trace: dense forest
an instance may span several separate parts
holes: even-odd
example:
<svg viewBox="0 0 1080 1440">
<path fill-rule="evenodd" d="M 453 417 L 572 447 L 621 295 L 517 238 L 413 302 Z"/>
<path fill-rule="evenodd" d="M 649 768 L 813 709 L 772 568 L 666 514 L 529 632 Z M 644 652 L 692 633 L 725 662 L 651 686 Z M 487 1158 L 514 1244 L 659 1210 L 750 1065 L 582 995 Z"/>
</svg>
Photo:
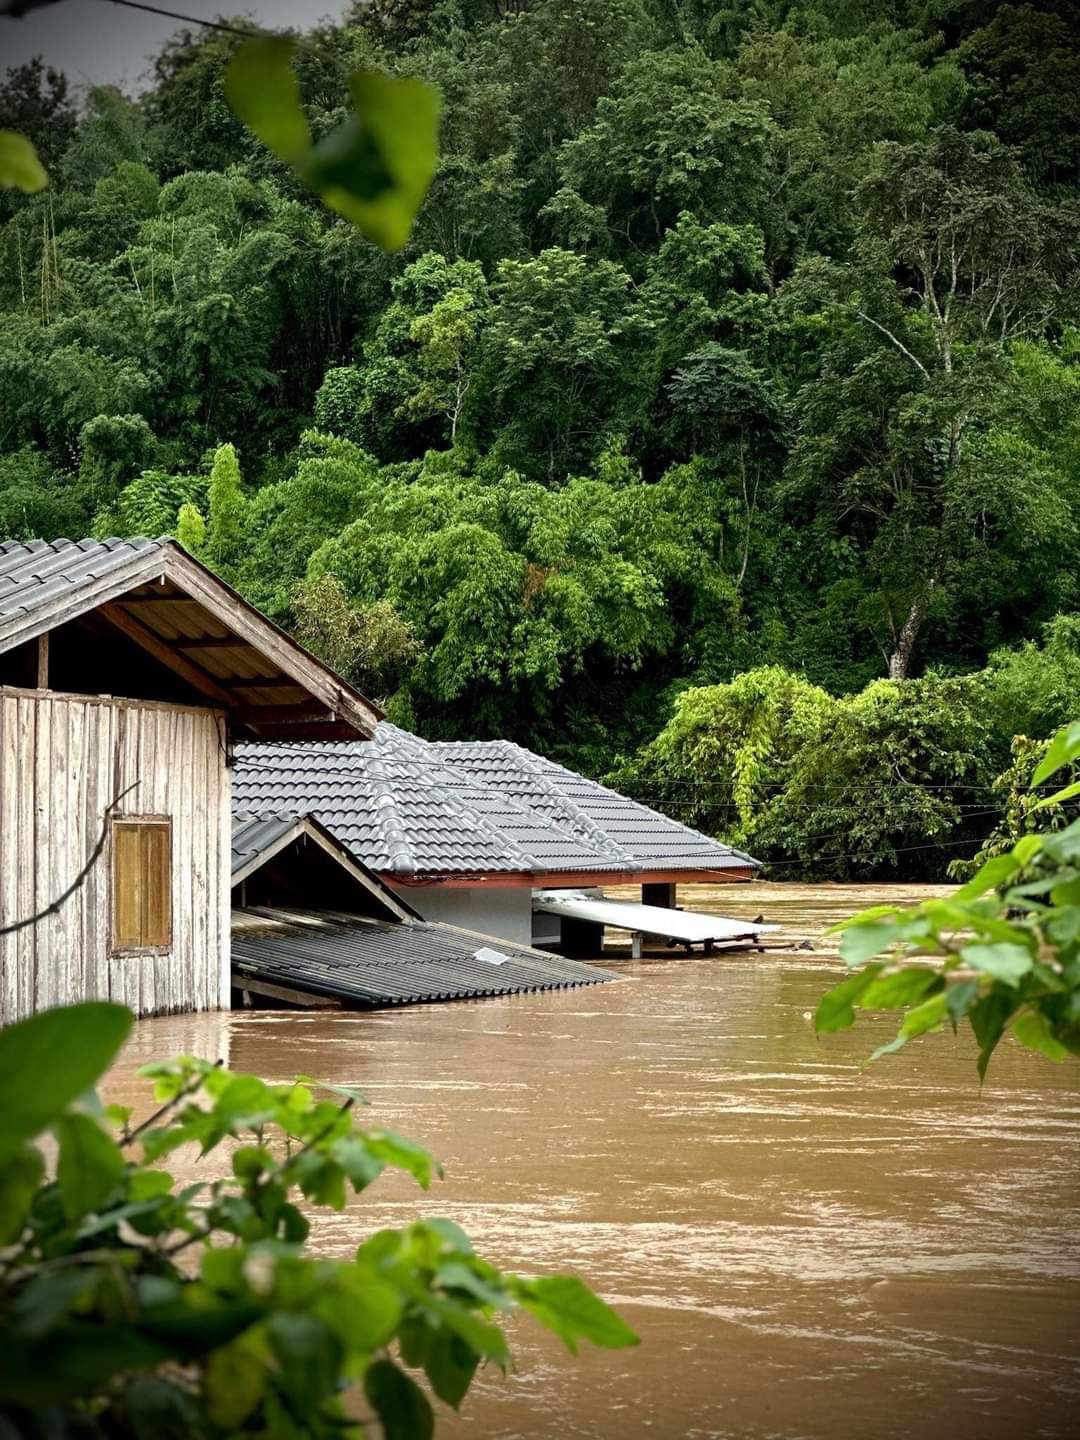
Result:
<svg viewBox="0 0 1080 1440">
<path fill-rule="evenodd" d="M 0 92 L 0 124 L 32 136 L 52 178 L 41 196 L 0 198 L 0 532 L 9 537 L 170 533 L 387 705 L 391 718 L 431 736 L 505 735 L 604 776 L 690 820 L 753 845 L 783 873 L 936 875 L 1005 819 L 1011 784 L 1051 729 L 1080 712 L 1080 25 L 1074 0 L 728 0 L 372 0 L 304 37 L 298 72 L 316 135 L 342 119 L 348 68 L 367 64 L 432 80 L 444 98 L 440 167 L 405 250 L 388 256 L 327 210 L 230 113 L 220 86 L 238 37 L 208 28 L 180 35 L 156 60 L 152 85 L 134 98 L 103 87 L 79 96 L 41 62 L 8 71 Z"/>
</svg>

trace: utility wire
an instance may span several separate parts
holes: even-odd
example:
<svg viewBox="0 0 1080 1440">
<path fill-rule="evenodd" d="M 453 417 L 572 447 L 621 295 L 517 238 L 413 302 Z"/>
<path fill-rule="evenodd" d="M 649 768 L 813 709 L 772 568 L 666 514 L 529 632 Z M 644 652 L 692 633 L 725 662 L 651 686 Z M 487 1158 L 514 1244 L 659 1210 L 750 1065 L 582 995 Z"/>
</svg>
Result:
<svg viewBox="0 0 1080 1440">
<path fill-rule="evenodd" d="M 266 30 L 256 26 L 244 29 L 221 20 L 210 20 L 151 5 L 138 0 L 102 0 L 102 2 L 136 10 L 197 26 L 249 39 L 255 36 L 279 33 Z"/>
</svg>

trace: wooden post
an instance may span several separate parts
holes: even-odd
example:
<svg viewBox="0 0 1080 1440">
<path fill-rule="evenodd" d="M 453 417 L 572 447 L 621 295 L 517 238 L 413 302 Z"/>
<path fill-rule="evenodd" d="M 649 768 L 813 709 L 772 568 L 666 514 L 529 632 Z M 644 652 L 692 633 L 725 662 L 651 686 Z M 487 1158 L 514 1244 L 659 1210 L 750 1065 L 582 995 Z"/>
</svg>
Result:
<svg viewBox="0 0 1080 1440">
<path fill-rule="evenodd" d="M 37 648 L 37 681 L 36 688 L 40 690 L 47 690 L 49 686 L 49 633 L 45 632 L 38 637 Z"/>
</svg>

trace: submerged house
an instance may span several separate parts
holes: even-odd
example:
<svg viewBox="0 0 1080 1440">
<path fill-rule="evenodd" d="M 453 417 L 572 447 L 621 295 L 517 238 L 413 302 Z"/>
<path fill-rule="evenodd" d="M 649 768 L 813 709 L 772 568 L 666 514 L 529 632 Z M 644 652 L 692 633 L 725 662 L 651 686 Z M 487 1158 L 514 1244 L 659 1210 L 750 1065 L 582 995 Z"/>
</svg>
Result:
<svg viewBox="0 0 1080 1440">
<path fill-rule="evenodd" d="M 422 1002 L 492 997 L 597 984 L 615 977 L 604 970 L 423 917 L 407 901 L 353 856 L 311 815 L 235 815 L 232 836 L 232 969 L 234 993 L 241 1005 L 255 1003 L 359 1008 L 390 1007 Z"/>
<path fill-rule="evenodd" d="M 423 916 L 466 927 L 520 945 L 557 945 L 569 954 L 598 955 L 604 921 L 596 900 L 586 895 L 572 908 L 560 897 L 589 888 L 630 882 L 639 886 L 647 907 L 675 907 L 677 884 L 734 882 L 752 878 L 758 867 L 753 858 L 511 742 L 426 742 L 382 721 L 370 741 L 238 745 L 233 789 L 238 806 L 250 811 L 294 810 L 312 814 L 364 865 Z"/>
<path fill-rule="evenodd" d="M 87 998 L 112 998 L 141 1014 L 227 1007 L 230 999 L 231 773 L 233 746 L 238 739 L 358 739 L 373 733 L 381 712 L 170 540 L 0 543 L 0 1021 L 8 1022 L 46 1006 Z"/>
<path fill-rule="evenodd" d="M 375 735 L 381 712 L 173 542 L 111 539 L 0 544 L 0 1024 L 51 1005 L 91 998 L 111 998 L 142 1014 L 230 1007 L 235 982 L 240 991 L 270 999 L 335 992 L 338 1004 L 379 1004 L 557 988 L 611 978 L 594 969 L 428 920 L 313 817 L 296 811 L 233 820 L 232 779 L 236 744 L 343 744 Z"/>
</svg>

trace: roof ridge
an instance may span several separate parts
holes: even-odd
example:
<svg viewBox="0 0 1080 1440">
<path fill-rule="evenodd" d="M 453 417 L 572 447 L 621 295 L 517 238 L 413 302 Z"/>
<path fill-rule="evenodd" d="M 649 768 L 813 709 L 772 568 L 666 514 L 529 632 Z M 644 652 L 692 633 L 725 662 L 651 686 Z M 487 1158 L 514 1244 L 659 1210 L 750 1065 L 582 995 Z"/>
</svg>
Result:
<svg viewBox="0 0 1080 1440">
<path fill-rule="evenodd" d="M 451 809 L 456 811 L 480 832 L 514 858 L 520 858 L 527 869 L 541 870 L 545 868 L 539 858 L 526 850 L 502 829 L 484 816 L 457 793 L 457 783 L 449 789 L 437 779 L 438 772 L 453 777 L 454 773 L 435 753 L 432 745 L 421 737 L 402 731 L 391 725 L 389 729 L 408 742 L 403 748 L 421 757 L 428 771 L 427 783 Z M 527 815 L 528 808 L 510 797 L 499 796 L 500 800 L 511 801 L 511 807 Z M 472 788 L 492 788 L 483 781 L 469 776 Z"/>
<path fill-rule="evenodd" d="M 364 768 L 373 793 L 373 807 L 386 852 L 390 858 L 390 869 L 400 874 L 411 875 L 416 873 L 417 865 L 415 852 L 397 812 L 396 799 L 392 783 L 386 773 L 382 756 L 377 753 L 378 747 L 373 745 L 372 752 Z"/>
<path fill-rule="evenodd" d="M 543 758 L 515 742 L 505 740 L 497 742 L 502 747 L 513 751 L 525 768 L 539 783 L 557 811 L 565 814 L 574 834 L 585 837 L 613 859 L 629 863 L 634 858 L 609 835 L 597 821 L 586 812 L 571 798 L 550 785 L 543 773 Z"/>
</svg>

